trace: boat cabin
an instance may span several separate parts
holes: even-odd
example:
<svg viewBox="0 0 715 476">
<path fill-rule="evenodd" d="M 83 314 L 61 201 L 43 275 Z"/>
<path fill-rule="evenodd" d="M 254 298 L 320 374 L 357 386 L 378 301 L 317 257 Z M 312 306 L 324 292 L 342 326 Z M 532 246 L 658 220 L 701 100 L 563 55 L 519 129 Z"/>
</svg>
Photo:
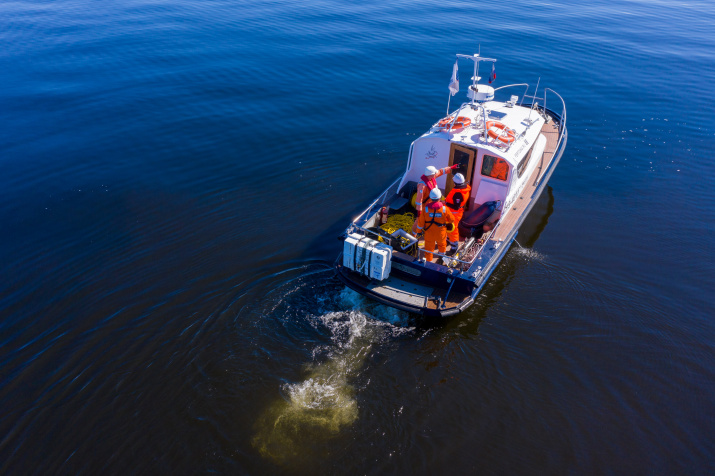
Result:
<svg viewBox="0 0 715 476">
<path fill-rule="evenodd" d="M 460 172 L 471 185 L 472 191 L 466 210 L 475 209 L 483 203 L 497 201 L 509 205 L 509 198 L 517 192 L 537 163 L 532 157 L 541 157 L 547 140 L 539 132 L 545 121 L 542 115 L 527 108 L 516 106 L 512 103 L 487 102 L 480 105 L 467 104 L 458 111 L 457 116 L 462 118 L 463 124 L 485 123 L 481 129 L 467 128 L 450 129 L 437 123 L 421 137 L 415 140 L 411 146 L 406 171 L 399 185 L 398 190 L 407 192 L 416 187 L 427 166 L 433 166 L 439 169 L 456 164 L 461 164 L 455 173 Z M 437 183 L 445 196 L 454 186 L 451 173 L 438 177 Z"/>
</svg>

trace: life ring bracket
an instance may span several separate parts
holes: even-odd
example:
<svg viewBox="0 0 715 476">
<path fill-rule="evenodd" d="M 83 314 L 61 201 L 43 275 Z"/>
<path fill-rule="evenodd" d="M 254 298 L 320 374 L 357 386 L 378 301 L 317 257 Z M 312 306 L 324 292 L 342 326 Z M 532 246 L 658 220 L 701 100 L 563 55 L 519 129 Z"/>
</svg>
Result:
<svg viewBox="0 0 715 476">
<path fill-rule="evenodd" d="M 468 117 L 464 116 L 452 117 L 454 116 L 447 116 L 439 121 L 436 125 L 440 128 L 448 130 L 459 129 L 465 128 L 471 125 L 472 120 Z"/>
<path fill-rule="evenodd" d="M 488 135 L 494 139 L 497 139 L 506 144 L 509 144 L 515 141 L 516 137 L 516 132 L 512 129 L 509 128 L 504 124 L 498 121 L 487 121 L 486 126 Z"/>
</svg>

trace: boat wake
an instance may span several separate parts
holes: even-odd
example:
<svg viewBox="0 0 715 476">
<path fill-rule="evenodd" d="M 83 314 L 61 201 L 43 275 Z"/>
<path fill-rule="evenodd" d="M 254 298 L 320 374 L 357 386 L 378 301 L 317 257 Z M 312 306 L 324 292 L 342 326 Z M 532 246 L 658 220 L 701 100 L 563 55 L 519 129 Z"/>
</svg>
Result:
<svg viewBox="0 0 715 476">
<path fill-rule="evenodd" d="M 528 260 L 533 260 L 537 261 L 542 262 L 546 261 L 547 256 L 539 252 L 532 248 L 527 248 L 519 246 L 515 246 L 513 249 L 515 253 L 519 256 Z"/>
<path fill-rule="evenodd" d="M 363 368 L 375 345 L 414 331 L 408 325 L 408 314 L 366 300 L 358 294 L 346 288 L 335 297 L 333 304 L 337 304 L 338 310 L 332 310 L 307 317 L 316 331 L 329 332 L 330 343 L 316 347 L 313 351 L 313 362 L 306 365 L 307 376 L 303 381 L 285 384 L 280 388 L 284 397 L 273 402 L 257 420 L 253 446 L 265 457 L 280 463 L 289 463 L 305 459 L 311 460 L 320 455 L 322 448 L 320 443 L 338 435 L 341 429 L 349 426 L 358 419 L 359 411 L 355 388 L 352 383 Z"/>
</svg>

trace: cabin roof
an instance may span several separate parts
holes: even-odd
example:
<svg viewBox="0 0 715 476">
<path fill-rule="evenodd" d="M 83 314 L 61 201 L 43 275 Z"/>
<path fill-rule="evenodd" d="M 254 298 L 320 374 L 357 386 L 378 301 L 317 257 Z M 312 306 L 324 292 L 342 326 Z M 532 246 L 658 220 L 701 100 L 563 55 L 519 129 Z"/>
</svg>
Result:
<svg viewBox="0 0 715 476">
<path fill-rule="evenodd" d="M 482 118 L 481 109 L 478 105 L 464 104 L 459 111 L 459 116 L 467 116 L 471 121 L 470 126 L 460 129 L 455 129 L 450 132 L 435 125 L 420 138 L 441 138 L 470 147 L 482 149 L 489 153 L 503 158 L 515 166 L 525 152 L 535 141 L 544 122 L 543 117 L 535 111 L 531 111 L 530 107 L 518 106 L 509 106 L 503 102 L 489 101 L 483 105 L 487 113 L 487 121 L 498 121 L 515 131 L 516 137 L 515 141 L 509 145 L 503 144 L 487 135 L 487 140 L 484 140 L 484 122 Z"/>
</svg>

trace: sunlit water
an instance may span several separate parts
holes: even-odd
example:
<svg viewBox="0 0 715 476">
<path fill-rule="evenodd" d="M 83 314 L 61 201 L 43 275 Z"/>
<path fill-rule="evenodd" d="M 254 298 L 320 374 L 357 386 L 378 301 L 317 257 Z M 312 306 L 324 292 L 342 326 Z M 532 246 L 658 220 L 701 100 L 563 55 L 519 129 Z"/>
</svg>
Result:
<svg viewBox="0 0 715 476">
<path fill-rule="evenodd" d="M 713 242 L 715 67 L 715 9 L 709 1 L 515 2 L 243 1 L 19 1 L 0 2 L 0 190 L 0 409 L 0 474 L 515 474 L 712 474 L 715 361 Z M 537 81 L 564 96 L 568 112 L 569 143 L 561 162 L 506 257 L 470 310 L 446 322 L 427 322 L 366 301 L 344 288 L 330 271 L 345 224 L 403 170 L 410 143 L 445 113 L 454 54 L 480 50 L 497 60 L 497 85 Z M 463 64 L 459 77 L 464 85 L 470 73 Z M 464 101 L 464 87 L 451 105 Z"/>
</svg>

